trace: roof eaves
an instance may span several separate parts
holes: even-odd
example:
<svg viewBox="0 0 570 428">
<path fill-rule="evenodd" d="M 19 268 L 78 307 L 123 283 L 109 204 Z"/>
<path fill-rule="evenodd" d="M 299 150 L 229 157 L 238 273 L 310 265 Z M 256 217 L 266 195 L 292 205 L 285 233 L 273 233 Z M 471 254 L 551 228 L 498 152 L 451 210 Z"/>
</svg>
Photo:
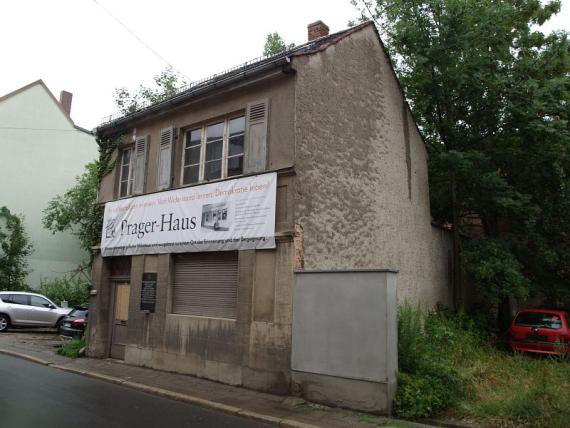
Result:
<svg viewBox="0 0 570 428">
<path fill-rule="evenodd" d="M 191 87 L 165 99 L 134 112 L 105 123 L 96 128 L 96 132 L 106 132 L 118 127 L 123 126 L 128 123 L 145 117 L 168 106 L 177 106 L 194 97 L 245 79 L 252 76 L 260 74 L 273 68 L 284 66 L 290 63 L 289 57 L 286 53 L 282 53 L 248 65 L 242 68 L 233 70 L 227 73 L 216 75 L 212 78 L 206 79 L 199 84 Z"/>
<path fill-rule="evenodd" d="M 312 54 L 325 49 L 329 46 L 336 43 L 349 35 L 373 24 L 371 20 L 354 27 L 313 40 L 304 44 L 287 50 L 274 55 L 257 60 L 253 60 L 247 63 L 243 66 L 232 69 L 228 72 L 224 72 L 205 79 L 197 84 L 189 84 L 190 88 L 187 89 L 156 103 L 152 104 L 134 112 L 112 119 L 96 128 L 96 132 L 104 132 L 149 115 L 153 112 L 159 110 L 168 105 L 179 104 L 195 96 L 248 77 L 256 71 L 264 71 L 265 67 L 279 66 L 288 63 L 290 57 Z"/>
<path fill-rule="evenodd" d="M 88 130 L 85 128 L 81 127 L 77 125 L 73 125 L 75 126 L 73 127 L 79 131 L 86 133 L 92 136 L 95 136 L 95 132 L 92 130 Z"/>
</svg>

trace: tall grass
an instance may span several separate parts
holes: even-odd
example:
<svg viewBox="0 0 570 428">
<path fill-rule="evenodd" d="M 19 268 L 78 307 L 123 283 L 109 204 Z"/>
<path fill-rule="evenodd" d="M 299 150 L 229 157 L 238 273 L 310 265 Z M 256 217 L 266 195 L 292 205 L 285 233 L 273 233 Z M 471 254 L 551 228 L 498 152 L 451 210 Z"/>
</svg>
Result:
<svg viewBox="0 0 570 428">
<path fill-rule="evenodd" d="M 478 359 L 465 360 L 463 370 L 471 373 L 467 380 L 467 385 L 471 393 L 452 414 L 461 417 L 479 420 L 490 426 L 568 427 L 570 423 L 570 363 L 563 357 L 535 357 L 522 354 L 513 355 L 487 346 Z"/>
<path fill-rule="evenodd" d="M 453 348 L 461 348 L 460 342 L 475 340 L 469 335 L 459 334 L 458 323 L 453 321 L 441 312 L 435 312 L 425 313 L 406 304 L 400 307 L 398 316 L 399 360 L 398 391 L 394 405 L 395 413 L 400 416 L 415 418 L 427 417 L 438 411 L 457 405 L 466 393 L 462 376 L 453 363 L 454 357 Z"/>
<path fill-rule="evenodd" d="M 405 304 L 399 310 L 399 388 L 395 402 L 395 411 L 399 416 L 416 418 L 427 417 L 438 417 L 474 421 L 486 426 L 509 427 L 527 426 L 538 427 L 567 427 L 570 422 L 570 362 L 567 357 L 536 357 L 504 351 L 496 342 L 496 338 L 484 317 L 469 315 L 463 312 L 454 315 L 442 309 L 432 312 L 425 312 Z"/>
</svg>

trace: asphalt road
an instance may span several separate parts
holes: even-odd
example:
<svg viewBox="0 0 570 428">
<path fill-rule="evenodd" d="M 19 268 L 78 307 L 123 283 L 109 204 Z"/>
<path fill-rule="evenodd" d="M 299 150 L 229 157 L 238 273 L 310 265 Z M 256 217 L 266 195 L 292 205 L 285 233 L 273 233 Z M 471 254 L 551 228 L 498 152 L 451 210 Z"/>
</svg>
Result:
<svg viewBox="0 0 570 428">
<path fill-rule="evenodd" d="M 254 428 L 269 427 L 269 425 L 221 413 L 180 402 L 148 394 L 121 386 L 66 372 L 0 354 L 0 428 L 67 428 L 115 427 L 128 428 L 165 427 L 170 428 L 187 427 Z"/>
</svg>

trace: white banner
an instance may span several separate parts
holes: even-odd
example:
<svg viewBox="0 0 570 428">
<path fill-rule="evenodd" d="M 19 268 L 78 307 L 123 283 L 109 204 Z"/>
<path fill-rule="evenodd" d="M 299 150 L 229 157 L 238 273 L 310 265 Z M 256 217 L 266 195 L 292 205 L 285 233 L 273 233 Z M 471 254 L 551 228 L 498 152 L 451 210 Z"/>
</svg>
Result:
<svg viewBox="0 0 570 428">
<path fill-rule="evenodd" d="M 105 207 L 101 246 L 102 256 L 108 256 L 184 252 L 216 251 L 275 248 L 275 214 L 277 173 L 269 173 L 261 175 L 202 185 L 124 199 L 107 203 Z"/>
</svg>

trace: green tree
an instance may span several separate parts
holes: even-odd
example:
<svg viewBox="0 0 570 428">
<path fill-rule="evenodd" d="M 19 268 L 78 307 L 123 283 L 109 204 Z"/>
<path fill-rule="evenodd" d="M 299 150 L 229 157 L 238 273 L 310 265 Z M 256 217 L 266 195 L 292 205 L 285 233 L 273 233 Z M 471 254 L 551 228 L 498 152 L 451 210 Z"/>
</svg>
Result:
<svg viewBox="0 0 570 428">
<path fill-rule="evenodd" d="M 295 47 L 294 43 L 287 45 L 280 35 L 276 32 L 267 34 L 263 52 L 263 56 L 269 56 L 277 54 L 291 48 Z"/>
<path fill-rule="evenodd" d="M 538 0 L 389 0 L 363 1 L 352 1 L 359 9 L 363 19 L 373 17 L 393 59 L 398 74 L 427 143 L 430 156 L 430 184 L 433 216 L 436 220 L 454 225 L 456 249 L 460 246 L 459 232 L 470 232 L 465 220 L 469 216 L 481 219 L 483 233 L 475 243 L 465 243 L 464 271 L 495 302 L 505 302 L 509 295 L 524 296 L 531 288 L 543 292 L 553 301 L 570 297 L 570 183 L 568 175 L 570 168 L 570 79 L 570 61 L 568 35 L 564 31 L 545 35 L 535 28 L 560 10 L 560 1 L 542 3 Z"/>
<path fill-rule="evenodd" d="M 33 247 L 24 228 L 22 219 L 16 215 L 12 214 L 5 205 L 0 208 L 0 290 L 21 290 L 26 288 L 24 281 L 25 277 L 29 272 L 28 267 L 27 256 L 32 253 Z"/>
<path fill-rule="evenodd" d="M 141 108 L 146 105 L 155 103 L 175 94 L 179 88 L 187 84 L 182 75 L 175 71 L 170 66 L 162 71 L 153 78 L 155 86 L 151 87 L 140 85 L 136 91 L 131 91 L 124 87 L 116 88 L 114 94 L 114 100 L 116 105 L 122 113 L 126 114 L 131 113 Z"/>
<path fill-rule="evenodd" d="M 76 184 L 62 195 L 58 195 L 49 201 L 47 208 L 43 212 L 43 226 L 53 233 L 66 231 L 70 231 L 77 236 L 84 250 L 91 255 L 91 248 L 99 242 L 102 225 L 102 207 L 97 204 L 97 195 L 100 179 L 100 169 L 99 162 L 92 162 L 87 165 L 84 173 L 76 178 Z"/>
</svg>

